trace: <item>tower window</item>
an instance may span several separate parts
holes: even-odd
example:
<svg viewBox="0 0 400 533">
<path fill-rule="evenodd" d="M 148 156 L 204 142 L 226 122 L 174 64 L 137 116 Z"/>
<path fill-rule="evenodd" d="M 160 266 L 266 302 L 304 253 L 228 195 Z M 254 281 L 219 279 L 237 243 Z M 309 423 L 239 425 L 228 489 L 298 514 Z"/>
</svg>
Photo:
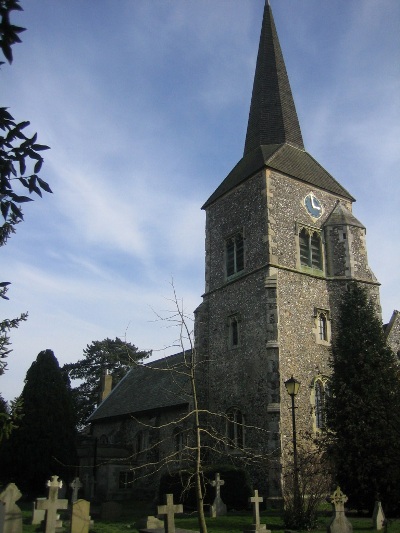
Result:
<svg viewBox="0 0 400 533">
<path fill-rule="evenodd" d="M 229 347 L 232 348 L 239 346 L 240 336 L 240 322 L 238 316 L 235 315 L 228 318 L 228 333 L 229 337 L 228 339 Z"/>
<path fill-rule="evenodd" d="M 315 326 L 313 330 L 315 334 L 316 342 L 319 344 L 329 345 L 331 338 L 331 326 L 330 313 L 328 310 L 315 308 L 314 311 Z"/>
<path fill-rule="evenodd" d="M 244 418 L 242 412 L 237 408 L 231 408 L 226 412 L 227 420 L 227 434 L 228 446 L 231 448 L 238 448 L 240 449 L 244 447 Z"/>
<path fill-rule="evenodd" d="M 313 388 L 314 398 L 313 402 L 314 404 L 314 414 L 315 428 L 318 430 L 324 429 L 326 426 L 326 399 L 329 394 L 328 382 L 327 378 L 319 377 L 315 379 Z"/>
<path fill-rule="evenodd" d="M 322 270 L 323 266 L 322 253 L 322 244 L 321 237 L 319 232 L 310 228 L 303 227 L 298 234 L 299 239 L 300 261 L 300 265 L 314 269 Z"/>
<path fill-rule="evenodd" d="M 242 233 L 239 233 L 229 238 L 226 242 L 226 274 L 228 278 L 244 270 L 244 242 Z"/>
</svg>

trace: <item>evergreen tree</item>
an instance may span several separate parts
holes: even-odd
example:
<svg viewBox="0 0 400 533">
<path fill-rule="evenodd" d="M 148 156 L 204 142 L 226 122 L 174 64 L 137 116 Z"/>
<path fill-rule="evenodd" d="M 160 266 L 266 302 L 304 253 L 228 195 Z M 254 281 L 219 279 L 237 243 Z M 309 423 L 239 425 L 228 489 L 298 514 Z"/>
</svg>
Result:
<svg viewBox="0 0 400 533">
<path fill-rule="evenodd" d="M 46 482 L 53 475 L 58 475 L 67 485 L 76 473 L 77 459 L 75 443 L 75 424 L 70 391 L 54 354 L 50 349 L 40 352 L 36 360 L 29 369 L 26 376 L 25 383 L 21 396 L 22 402 L 22 417 L 17 428 L 13 430 L 10 439 L 4 442 L 1 451 L 3 478 L 5 473 L 9 481 L 13 481 L 23 490 L 33 494 L 46 494 Z"/>
<path fill-rule="evenodd" d="M 112 375 L 114 385 L 120 381 L 130 369 L 134 363 L 139 361 L 149 356 L 150 352 L 141 351 L 134 345 L 117 338 L 114 340 L 108 338 L 101 341 L 94 341 L 83 350 L 84 358 L 74 363 L 64 365 L 63 370 L 71 380 L 84 380 L 80 385 L 72 389 L 75 410 L 77 415 L 78 423 L 78 427 L 83 427 L 86 423 L 87 418 L 92 414 L 99 402 L 101 390 L 101 381 L 105 371 Z"/>
<path fill-rule="evenodd" d="M 333 437 L 328 448 L 334 463 L 338 483 L 349 498 L 349 503 L 359 509 L 372 509 L 375 499 L 379 496 L 388 512 L 392 512 L 400 503 L 400 457 L 398 451 L 398 445 L 400 437 L 400 388 L 399 367 L 394 355 L 386 343 L 381 321 L 377 317 L 374 305 L 364 288 L 354 282 L 344 296 L 341 304 L 337 336 L 333 348 L 331 364 L 332 372 L 328 402 L 328 426 Z"/>
</svg>

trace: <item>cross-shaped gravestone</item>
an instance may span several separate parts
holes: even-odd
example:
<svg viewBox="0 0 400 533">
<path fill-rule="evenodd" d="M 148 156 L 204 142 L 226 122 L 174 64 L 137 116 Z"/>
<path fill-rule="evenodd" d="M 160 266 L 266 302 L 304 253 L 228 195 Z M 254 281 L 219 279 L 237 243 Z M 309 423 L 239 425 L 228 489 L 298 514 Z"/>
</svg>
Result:
<svg viewBox="0 0 400 533">
<path fill-rule="evenodd" d="M 227 514 L 227 510 L 226 506 L 222 500 L 220 494 L 220 488 L 225 484 L 224 480 L 220 479 L 220 474 L 216 472 L 215 476 L 215 480 L 211 481 L 211 486 L 215 487 L 216 493 L 214 501 L 210 509 L 210 516 L 212 517 L 223 516 Z"/>
<path fill-rule="evenodd" d="M 58 492 L 62 485 L 62 481 L 59 481 L 58 476 L 52 476 L 52 480 L 47 482 L 47 486 L 49 487 L 49 494 L 47 500 L 39 500 L 37 503 L 38 509 L 46 509 L 46 524 L 45 533 L 55 533 L 57 517 L 57 509 L 67 509 L 68 505 L 68 499 L 58 499 Z"/>
<path fill-rule="evenodd" d="M 334 514 L 331 522 L 328 528 L 328 533 L 351 533 L 353 529 L 351 523 L 347 519 L 345 515 L 345 511 L 344 506 L 348 499 L 346 495 L 341 491 L 340 487 L 337 488 L 329 499 L 334 507 Z"/>
<path fill-rule="evenodd" d="M 259 504 L 264 501 L 262 497 L 258 495 L 258 490 L 254 490 L 254 496 L 250 497 L 248 501 L 252 504 L 253 510 L 253 525 L 255 525 L 257 529 L 258 528 L 260 527 L 260 515 Z"/>
<path fill-rule="evenodd" d="M 215 487 L 216 491 L 216 498 L 220 498 L 220 487 L 224 485 L 225 483 L 225 481 L 221 479 L 220 480 L 220 475 L 221 474 L 217 473 L 215 475 L 215 481 L 214 479 L 211 483 L 211 485 Z"/>
<path fill-rule="evenodd" d="M 78 499 L 78 492 L 82 487 L 83 486 L 78 476 L 71 482 L 70 486 L 72 489 L 73 490 L 71 500 L 72 503 L 76 502 Z"/>
<path fill-rule="evenodd" d="M 164 525 L 165 533 L 175 533 L 175 529 L 174 514 L 177 513 L 183 513 L 183 506 L 180 504 L 174 506 L 173 499 L 173 494 L 166 494 L 166 504 L 164 505 L 158 506 L 158 515 L 164 515 Z"/>
<path fill-rule="evenodd" d="M 3 511 L 4 518 L 3 525 L 3 533 L 22 533 L 22 513 L 16 503 L 21 497 L 22 495 L 18 488 L 14 483 L 10 483 L 0 495 L 0 502 L 2 502 L 4 506 Z"/>
</svg>

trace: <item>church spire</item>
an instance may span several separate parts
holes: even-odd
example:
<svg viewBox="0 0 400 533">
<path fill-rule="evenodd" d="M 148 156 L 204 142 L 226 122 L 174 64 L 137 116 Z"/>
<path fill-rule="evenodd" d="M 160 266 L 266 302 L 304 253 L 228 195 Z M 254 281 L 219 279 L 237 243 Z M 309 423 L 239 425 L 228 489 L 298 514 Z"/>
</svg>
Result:
<svg viewBox="0 0 400 533">
<path fill-rule="evenodd" d="M 299 148 L 304 149 L 303 141 L 288 77 L 269 1 L 266 0 L 265 5 L 253 89 L 244 151 L 244 155 L 263 145 L 289 143 Z"/>
</svg>

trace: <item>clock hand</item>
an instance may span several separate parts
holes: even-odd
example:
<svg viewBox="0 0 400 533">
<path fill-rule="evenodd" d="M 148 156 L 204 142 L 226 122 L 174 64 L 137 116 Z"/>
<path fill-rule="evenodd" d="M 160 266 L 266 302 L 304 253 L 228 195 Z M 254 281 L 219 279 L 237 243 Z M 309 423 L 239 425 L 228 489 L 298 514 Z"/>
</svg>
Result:
<svg viewBox="0 0 400 533">
<path fill-rule="evenodd" d="M 321 210 L 321 206 L 318 204 L 314 203 L 314 199 L 315 197 L 311 195 L 311 204 L 313 208 L 319 211 Z"/>
</svg>

